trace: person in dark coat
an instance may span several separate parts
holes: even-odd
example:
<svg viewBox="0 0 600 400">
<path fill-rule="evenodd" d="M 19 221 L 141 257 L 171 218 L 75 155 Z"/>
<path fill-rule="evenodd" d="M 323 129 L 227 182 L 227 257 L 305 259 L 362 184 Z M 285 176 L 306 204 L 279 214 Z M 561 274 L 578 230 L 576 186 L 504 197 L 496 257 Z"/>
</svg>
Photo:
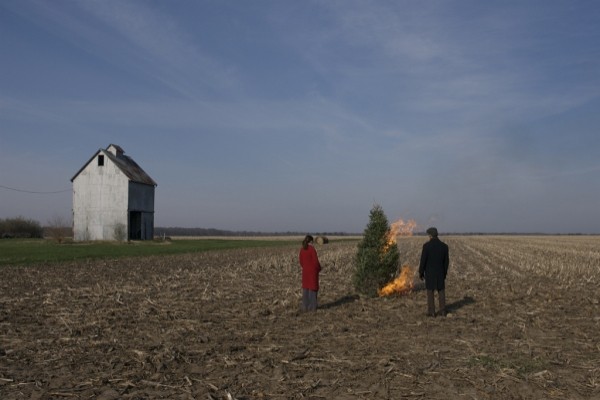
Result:
<svg viewBox="0 0 600 400">
<path fill-rule="evenodd" d="M 429 236 L 429 241 L 423 245 L 420 261 L 419 274 L 421 280 L 425 279 L 425 283 L 427 294 L 428 316 L 435 317 L 434 291 L 438 291 L 439 309 L 439 315 L 446 316 L 445 301 L 445 280 L 447 275 L 449 264 L 449 247 L 438 238 L 438 232 L 435 227 L 431 227 L 426 231 Z"/>
<path fill-rule="evenodd" d="M 313 246 L 313 237 L 310 235 L 306 235 L 302 243 L 302 247 L 299 253 L 299 261 L 302 271 L 302 311 L 316 311 L 318 305 L 317 300 L 317 296 L 319 288 L 319 272 L 321 271 L 321 267 L 316 250 Z"/>
</svg>

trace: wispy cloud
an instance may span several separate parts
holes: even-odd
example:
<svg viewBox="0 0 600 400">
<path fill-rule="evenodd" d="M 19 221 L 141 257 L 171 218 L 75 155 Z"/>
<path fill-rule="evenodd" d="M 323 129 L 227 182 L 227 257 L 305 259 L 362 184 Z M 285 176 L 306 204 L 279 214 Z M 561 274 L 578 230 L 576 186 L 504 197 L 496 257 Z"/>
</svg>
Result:
<svg viewBox="0 0 600 400">
<path fill-rule="evenodd" d="M 125 1 L 89 1 L 77 3 L 85 10 L 116 32 L 120 38 L 131 46 L 131 53 L 138 54 L 144 70 L 151 71 L 155 77 L 170 87 L 194 99 L 202 97 L 202 91 L 226 91 L 232 88 L 236 80 L 235 68 L 220 61 L 202 50 L 202 39 L 189 32 L 176 20 L 164 12 L 159 13 L 142 2 Z"/>
<path fill-rule="evenodd" d="M 203 50 L 201 40 L 189 32 L 175 19 L 150 7 L 144 2 L 130 1 L 126 2 L 109 0 L 105 1 L 90 0 L 58 3 L 38 1 L 21 4 L 12 4 L 13 11 L 47 29 L 67 42 L 117 68 L 147 77 L 190 99 L 198 99 L 218 93 L 225 93 L 235 87 L 236 79 L 235 68 L 213 57 Z"/>
</svg>

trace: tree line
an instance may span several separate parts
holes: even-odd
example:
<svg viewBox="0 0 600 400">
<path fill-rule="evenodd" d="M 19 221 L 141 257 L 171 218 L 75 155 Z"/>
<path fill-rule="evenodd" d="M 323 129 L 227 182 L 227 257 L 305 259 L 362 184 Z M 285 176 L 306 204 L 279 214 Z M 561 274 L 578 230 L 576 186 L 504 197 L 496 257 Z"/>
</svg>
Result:
<svg viewBox="0 0 600 400">
<path fill-rule="evenodd" d="M 56 217 L 49 221 L 47 226 L 42 226 L 38 221 L 20 216 L 15 218 L 0 219 L 0 238 L 42 238 L 46 236 L 65 238 L 72 236 L 72 225 L 65 219 Z M 237 231 L 209 228 L 163 227 L 155 227 L 155 236 L 200 236 L 246 237 L 287 236 L 304 236 L 307 232 L 290 231 L 280 232 Z M 311 232 L 315 235 L 328 236 L 349 236 L 356 235 L 343 232 Z"/>
<path fill-rule="evenodd" d="M 284 232 L 269 232 L 247 231 L 246 230 L 240 231 L 225 230 L 213 228 L 196 228 L 174 227 L 155 227 L 154 231 L 155 235 L 160 237 L 165 236 L 216 236 L 235 237 L 276 236 L 304 236 L 307 232 L 288 231 Z M 313 232 L 312 235 L 333 236 L 352 236 L 353 234 L 342 232 Z"/>
<path fill-rule="evenodd" d="M 44 230 L 38 221 L 21 217 L 0 219 L 0 238 L 43 238 Z"/>
</svg>

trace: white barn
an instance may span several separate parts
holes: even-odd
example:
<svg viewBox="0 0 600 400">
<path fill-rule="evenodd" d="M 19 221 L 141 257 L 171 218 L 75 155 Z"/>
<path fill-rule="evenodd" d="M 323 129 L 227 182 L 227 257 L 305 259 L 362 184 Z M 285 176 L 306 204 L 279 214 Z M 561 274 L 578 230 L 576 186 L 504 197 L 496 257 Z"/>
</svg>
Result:
<svg viewBox="0 0 600 400">
<path fill-rule="evenodd" d="M 124 154 L 123 148 L 113 144 L 104 149 L 99 149 L 79 171 L 70 179 L 73 184 L 73 236 L 75 241 L 92 240 L 145 240 L 152 239 L 154 235 L 154 203 L 156 182 L 132 159 Z"/>
</svg>

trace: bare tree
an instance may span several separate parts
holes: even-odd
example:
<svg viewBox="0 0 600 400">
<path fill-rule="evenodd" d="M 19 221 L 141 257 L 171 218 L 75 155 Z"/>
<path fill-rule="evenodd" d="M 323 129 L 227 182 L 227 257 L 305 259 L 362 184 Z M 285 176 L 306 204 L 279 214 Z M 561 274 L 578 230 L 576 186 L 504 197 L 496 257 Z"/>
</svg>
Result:
<svg viewBox="0 0 600 400">
<path fill-rule="evenodd" d="M 50 219 L 46 228 L 45 229 L 46 236 L 48 236 L 55 240 L 59 243 L 63 242 L 65 238 L 70 236 L 72 232 L 71 226 L 67 219 L 62 216 L 56 215 Z"/>
</svg>

